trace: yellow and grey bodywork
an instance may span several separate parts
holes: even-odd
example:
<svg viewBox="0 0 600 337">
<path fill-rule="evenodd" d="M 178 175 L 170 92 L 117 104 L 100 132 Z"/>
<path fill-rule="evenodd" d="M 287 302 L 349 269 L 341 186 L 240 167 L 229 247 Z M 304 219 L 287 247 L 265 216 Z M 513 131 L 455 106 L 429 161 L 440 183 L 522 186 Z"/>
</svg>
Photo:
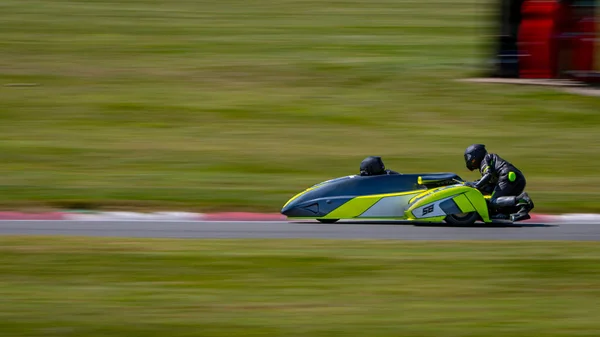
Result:
<svg viewBox="0 0 600 337">
<path fill-rule="evenodd" d="M 491 222 L 486 201 L 484 196 L 479 190 L 459 184 L 431 189 L 419 195 L 410 201 L 405 214 L 407 220 L 430 221 L 442 221 L 449 215 L 456 215 L 477 212 L 481 220 L 485 222 Z"/>
<path fill-rule="evenodd" d="M 332 211 L 322 218 L 329 219 L 363 218 L 364 219 L 401 219 L 405 218 L 406 205 L 408 205 L 410 200 L 419 195 L 423 191 L 419 190 L 417 191 L 405 192 L 385 194 L 375 195 L 359 196 L 352 199 L 343 204 Z"/>
<path fill-rule="evenodd" d="M 480 219 L 485 222 L 490 222 L 487 205 L 484 197 L 478 190 L 462 185 L 460 177 L 450 173 L 419 175 L 412 174 L 404 175 L 389 175 L 377 177 L 371 177 L 349 176 L 330 180 L 311 187 L 291 198 L 284 206 L 281 212 L 290 219 L 312 219 L 327 220 L 350 219 L 376 219 L 403 220 L 425 222 L 442 222 L 449 215 L 477 212 Z"/>
</svg>

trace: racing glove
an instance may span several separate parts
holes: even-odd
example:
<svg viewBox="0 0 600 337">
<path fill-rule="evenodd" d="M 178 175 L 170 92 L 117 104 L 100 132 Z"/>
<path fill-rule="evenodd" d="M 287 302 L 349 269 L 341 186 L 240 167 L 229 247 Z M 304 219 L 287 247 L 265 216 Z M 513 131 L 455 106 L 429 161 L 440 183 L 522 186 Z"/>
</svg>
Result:
<svg viewBox="0 0 600 337">
<path fill-rule="evenodd" d="M 477 183 L 478 182 L 465 182 L 465 186 L 471 187 L 475 187 Z"/>
</svg>

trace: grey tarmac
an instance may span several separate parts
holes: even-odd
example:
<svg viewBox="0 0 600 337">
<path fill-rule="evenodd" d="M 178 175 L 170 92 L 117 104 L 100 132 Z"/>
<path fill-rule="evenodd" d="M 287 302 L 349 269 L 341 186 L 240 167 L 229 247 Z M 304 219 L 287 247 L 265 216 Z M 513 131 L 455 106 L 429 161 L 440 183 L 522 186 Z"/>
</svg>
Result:
<svg viewBox="0 0 600 337">
<path fill-rule="evenodd" d="M 67 221 L 60 220 L 52 221 L 17 221 L 0 221 L 0 235 L 59 235 L 82 236 L 123 237 L 152 238 L 304 238 L 327 239 L 382 239 L 405 240 L 525 240 L 600 241 L 600 222 L 576 223 L 540 224 L 536 223 L 479 225 L 468 227 L 452 227 L 442 224 L 437 225 L 394 222 L 373 222 L 369 223 L 353 222 L 341 222 L 334 224 L 323 224 L 315 222 L 237 221 Z"/>
</svg>

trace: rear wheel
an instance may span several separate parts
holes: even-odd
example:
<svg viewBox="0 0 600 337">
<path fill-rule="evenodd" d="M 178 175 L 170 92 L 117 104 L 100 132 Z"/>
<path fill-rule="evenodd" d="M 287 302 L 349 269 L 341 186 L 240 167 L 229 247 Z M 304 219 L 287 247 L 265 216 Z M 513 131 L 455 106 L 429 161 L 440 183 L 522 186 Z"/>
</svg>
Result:
<svg viewBox="0 0 600 337">
<path fill-rule="evenodd" d="M 445 219 L 445 222 L 451 225 L 459 226 L 463 226 L 472 225 L 477 221 L 479 216 L 477 212 L 469 212 L 471 213 L 452 214 L 448 215 Z"/>
<path fill-rule="evenodd" d="M 322 223 L 331 224 L 336 222 L 340 220 L 338 219 L 317 219 L 318 221 Z"/>
</svg>

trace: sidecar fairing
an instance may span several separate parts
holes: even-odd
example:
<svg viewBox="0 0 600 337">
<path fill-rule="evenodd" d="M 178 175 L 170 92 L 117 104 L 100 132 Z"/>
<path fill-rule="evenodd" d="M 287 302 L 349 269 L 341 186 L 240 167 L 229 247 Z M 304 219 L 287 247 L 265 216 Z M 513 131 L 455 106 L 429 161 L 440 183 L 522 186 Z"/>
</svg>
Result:
<svg viewBox="0 0 600 337">
<path fill-rule="evenodd" d="M 415 205 L 415 199 L 420 196 L 424 197 L 424 193 L 440 187 L 460 184 L 464 181 L 457 175 L 453 173 L 428 173 L 424 174 L 397 174 L 370 176 L 351 175 L 330 180 L 314 185 L 290 199 L 280 212 L 290 219 L 315 219 L 325 222 L 333 222 L 339 219 L 393 219 L 402 220 L 415 218 L 406 214 L 410 207 Z M 469 188 L 461 185 L 460 187 Z"/>
</svg>

